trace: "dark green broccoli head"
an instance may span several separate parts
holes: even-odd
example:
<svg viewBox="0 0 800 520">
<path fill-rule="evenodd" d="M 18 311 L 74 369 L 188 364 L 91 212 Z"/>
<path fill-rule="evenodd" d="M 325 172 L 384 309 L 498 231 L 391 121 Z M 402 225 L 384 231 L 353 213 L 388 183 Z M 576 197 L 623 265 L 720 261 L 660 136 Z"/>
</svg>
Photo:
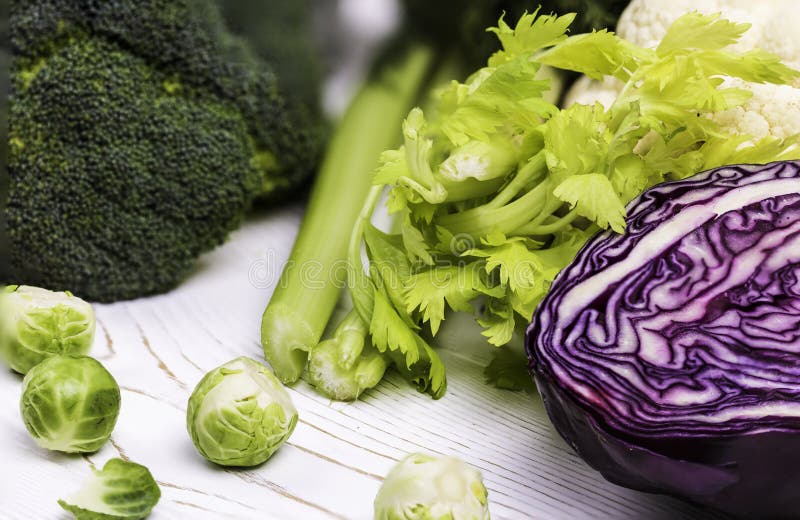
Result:
<svg viewBox="0 0 800 520">
<path fill-rule="evenodd" d="M 10 88 L 10 69 L 11 59 L 8 30 L 9 0 L 0 0 L 0 286 L 9 276 L 9 246 L 5 220 L 5 209 L 8 192 L 8 173 L 7 166 L 8 160 L 7 156 L 8 150 L 8 108 Z"/>
<path fill-rule="evenodd" d="M 299 183 L 314 169 L 320 146 L 320 124 L 298 104 L 287 103 L 279 92 L 274 75 L 225 29 L 211 0 L 94 1 L 90 0 L 30 0 L 13 4 L 11 30 L 15 58 L 12 69 L 13 89 L 10 118 L 10 191 L 7 212 L 13 273 L 16 281 L 72 291 L 84 297 L 104 301 L 123 299 L 169 290 L 187 275 L 198 255 L 222 243 L 257 195 L 281 193 Z"/>
</svg>

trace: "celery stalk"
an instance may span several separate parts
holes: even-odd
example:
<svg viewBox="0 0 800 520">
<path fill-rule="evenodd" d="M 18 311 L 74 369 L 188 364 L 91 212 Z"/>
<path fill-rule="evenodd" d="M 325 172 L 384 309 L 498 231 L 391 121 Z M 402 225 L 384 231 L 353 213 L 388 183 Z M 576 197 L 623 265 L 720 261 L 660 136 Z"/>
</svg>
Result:
<svg viewBox="0 0 800 520">
<path fill-rule="evenodd" d="M 399 60 L 385 61 L 352 101 L 335 131 L 325 156 L 297 239 L 282 275 L 262 318 L 261 335 L 265 357 L 283 383 L 293 383 L 300 377 L 306 365 L 309 350 L 318 343 L 330 318 L 344 284 L 348 241 L 362 204 L 372 184 L 371 178 L 381 152 L 396 145 L 402 121 L 422 91 L 433 67 L 434 53 L 429 47 L 418 45 L 401 52 Z"/>
</svg>

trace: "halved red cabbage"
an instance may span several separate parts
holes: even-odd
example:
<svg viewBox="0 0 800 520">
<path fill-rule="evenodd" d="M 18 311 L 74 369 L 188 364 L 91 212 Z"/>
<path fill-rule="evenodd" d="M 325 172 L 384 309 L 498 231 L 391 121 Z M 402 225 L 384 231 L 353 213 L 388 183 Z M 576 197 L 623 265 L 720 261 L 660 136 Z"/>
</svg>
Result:
<svg viewBox="0 0 800 520">
<path fill-rule="evenodd" d="M 725 167 L 649 189 L 628 206 L 627 230 L 621 236 L 609 232 L 596 235 L 557 278 L 535 314 L 526 336 L 531 369 L 554 427 L 587 462 L 611 481 L 634 489 L 671 494 L 736 514 L 759 518 L 800 516 L 800 162 L 782 162 L 761 166 Z"/>
</svg>

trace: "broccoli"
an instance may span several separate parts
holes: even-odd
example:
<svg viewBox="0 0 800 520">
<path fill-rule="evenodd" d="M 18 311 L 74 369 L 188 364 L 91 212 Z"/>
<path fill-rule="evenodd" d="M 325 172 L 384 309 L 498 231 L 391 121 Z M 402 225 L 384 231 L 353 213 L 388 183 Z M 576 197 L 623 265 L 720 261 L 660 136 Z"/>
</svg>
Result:
<svg viewBox="0 0 800 520">
<path fill-rule="evenodd" d="M 8 100 L 10 88 L 10 63 L 11 59 L 9 43 L 8 26 L 9 0 L 0 0 L 0 284 L 9 277 L 8 255 L 9 247 L 5 221 L 5 206 L 8 193 L 8 174 L 7 165 L 8 143 Z"/>
<path fill-rule="evenodd" d="M 10 185 L 6 214 L 10 241 L 12 276 L 16 282 L 69 290 L 85 298 L 101 301 L 125 300 L 174 288 L 191 270 L 196 256 L 221 244 L 238 224 L 256 196 L 274 199 L 306 180 L 316 165 L 324 131 L 316 113 L 284 97 L 274 73 L 242 40 L 228 31 L 213 0 L 32 0 L 13 3 L 9 22 L 12 48 L 9 173 Z"/>
</svg>

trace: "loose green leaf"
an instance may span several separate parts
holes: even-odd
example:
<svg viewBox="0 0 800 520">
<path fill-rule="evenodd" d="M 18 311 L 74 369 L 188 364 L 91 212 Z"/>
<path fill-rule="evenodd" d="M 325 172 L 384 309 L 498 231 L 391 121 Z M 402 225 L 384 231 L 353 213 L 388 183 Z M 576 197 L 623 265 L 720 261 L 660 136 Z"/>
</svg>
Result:
<svg viewBox="0 0 800 520">
<path fill-rule="evenodd" d="M 439 399 L 445 394 L 447 386 L 445 365 L 434 349 L 420 336 L 415 334 L 415 338 L 420 357 L 412 366 L 407 363 L 407 358 L 403 358 L 397 350 L 389 353 L 390 357 L 394 360 L 395 366 L 403 377 L 415 385 L 418 391 L 429 394 L 435 399 Z"/>
<path fill-rule="evenodd" d="M 605 76 L 612 76 L 624 81 L 630 78 L 630 71 L 636 69 L 636 60 L 650 60 L 656 58 L 653 52 L 634 46 L 605 30 L 570 37 L 561 44 L 542 54 L 538 59 L 543 64 L 563 69 L 571 70 L 582 73 L 594 79 L 600 80 Z"/>
<path fill-rule="evenodd" d="M 484 68 L 473 75 L 466 85 L 454 84 L 442 97 L 442 120 L 440 124 L 443 132 L 453 144 L 458 146 L 466 144 L 470 139 L 487 141 L 492 133 L 509 124 L 520 127 L 529 126 L 556 112 L 556 107 L 544 100 L 541 95 L 549 89 L 549 81 L 534 79 L 540 65 L 526 56 L 521 56 L 500 65 L 495 68 Z"/>
<path fill-rule="evenodd" d="M 536 392 L 536 388 L 527 369 L 528 360 L 526 355 L 521 349 L 515 348 L 509 345 L 494 349 L 491 361 L 484 371 L 486 382 L 500 389 L 516 391 L 524 391 L 532 394 Z"/>
<path fill-rule="evenodd" d="M 565 110 L 561 111 L 550 119 L 544 130 L 544 152 L 550 175 L 556 180 L 562 180 L 570 176 L 603 171 L 606 159 L 609 137 L 606 133 L 602 105 L 588 106 L 576 104 Z"/>
<path fill-rule="evenodd" d="M 422 320 L 430 324 L 432 334 L 436 335 L 445 313 L 445 303 L 455 311 L 470 312 L 474 310 L 471 301 L 480 294 L 485 294 L 493 292 L 482 279 L 480 263 L 470 263 L 430 268 L 415 274 L 408 279 L 405 290 L 405 302 L 408 312 L 420 311 Z"/>
<path fill-rule="evenodd" d="M 58 504 L 65 510 L 73 514 L 77 520 L 139 520 L 147 517 L 160 499 L 161 495 L 160 489 L 149 470 L 144 466 L 117 458 L 113 458 L 108 461 L 101 470 L 94 469 L 92 474 L 77 493 L 67 499 L 59 500 Z"/>
<path fill-rule="evenodd" d="M 486 337 L 491 344 L 497 346 L 506 345 L 512 338 L 516 324 L 516 320 L 513 309 L 506 298 L 497 299 L 493 298 L 488 300 L 483 317 L 479 318 L 478 323 L 485 329 L 480 333 Z"/>
<path fill-rule="evenodd" d="M 523 237 L 507 237 L 501 233 L 493 233 L 483 238 L 483 247 L 467 251 L 463 255 L 486 258 L 485 268 L 488 274 L 497 269 L 499 276 L 500 283 L 507 286 L 511 291 L 518 292 L 532 289 L 536 283 L 543 266 L 534 249 L 532 241 Z"/>
<path fill-rule="evenodd" d="M 402 319 L 412 328 L 417 328 L 409 313 L 405 311 L 404 298 L 404 288 L 412 272 L 410 261 L 403 248 L 402 236 L 396 235 L 389 235 L 368 224 L 365 228 L 364 236 L 366 244 L 370 263 L 369 268 L 370 277 L 376 286 L 386 294 Z"/>
<path fill-rule="evenodd" d="M 380 352 L 399 351 L 405 355 L 405 364 L 409 366 L 414 365 L 419 359 L 420 355 L 414 332 L 402 319 L 389 300 L 380 290 L 376 289 L 374 295 L 374 305 L 369 330 L 373 342 Z"/>
<path fill-rule="evenodd" d="M 415 226 L 410 217 L 411 216 L 407 214 L 400 227 L 403 244 L 408 256 L 412 263 L 417 263 L 421 262 L 427 265 L 432 265 L 434 261 L 423 234 L 421 230 Z"/>
<path fill-rule="evenodd" d="M 594 173 L 566 178 L 554 189 L 554 195 L 576 209 L 579 214 L 590 219 L 602 228 L 610 228 L 620 233 L 625 229 L 625 207 L 613 187 L 609 179 L 603 175 Z"/>
<path fill-rule="evenodd" d="M 500 18 L 498 26 L 486 30 L 495 33 L 504 49 L 491 57 L 488 65 L 495 66 L 511 60 L 518 56 L 529 56 L 541 49 L 555 45 L 567 39 L 567 31 L 576 16 L 573 12 L 559 17 L 547 16 L 538 16 L 539 8 L 532 13 L 524 13 L 520 18 L 513 29 L 504 21 L 504 16 Z"/>
<path fill-rule="evenodd" d="M 708 15 L 701 14 L 697 12 L 689 12 L 676 20 L 667 31 L 656 51 L 660 57 L 676 51 L 697 50 L 719 50 L 737 42 L 742 35 L 752 26 L 746 23 L 738 23 L 723 19 L 719 13 Z"/>
<path fill-rule="evenodd" d="M 374 345 L 379 351 L 387 354 L 393 361 L 396 367 L 404 377 L 415 385 L 419 391 L 427 393 L 437 399 L 443 396 L 446 389 L 446 378 L 444 365 L 438 355 L 420 336 L 407 326 L 384 294 L 376 290 L 374 299 L 375 303 L 372 322 L 369 329 Z"/>
</svg>

